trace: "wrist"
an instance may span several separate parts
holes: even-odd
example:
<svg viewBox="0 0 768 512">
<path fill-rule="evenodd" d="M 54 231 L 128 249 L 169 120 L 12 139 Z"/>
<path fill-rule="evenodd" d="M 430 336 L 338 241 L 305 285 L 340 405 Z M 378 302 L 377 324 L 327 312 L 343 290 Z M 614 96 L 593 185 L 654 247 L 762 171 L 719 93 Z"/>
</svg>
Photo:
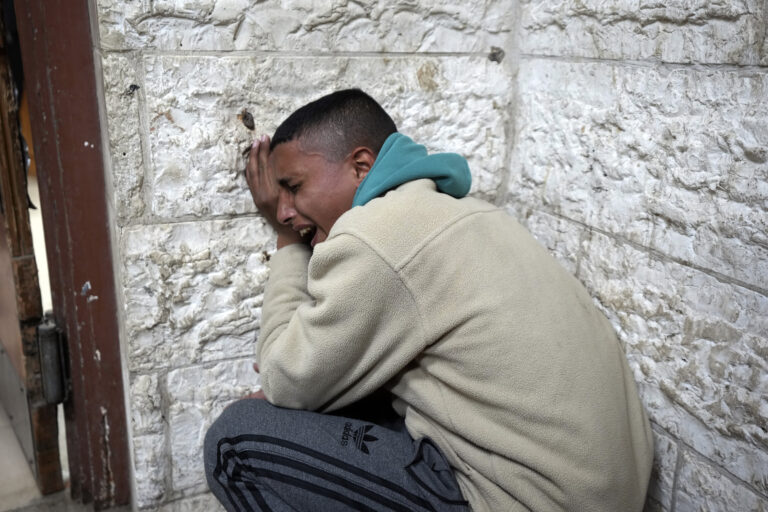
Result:
<svg viewBox="0 0 768 512">
<path fill-rule="evenodd" d="M 303 239 L 301 237 L 298 233 L 291 230 L 290 232 L 286 232 L 278 231 L 277 241 L 276 248 L 279 249 L 288 245 L 299 243 L 303 243 Z"/>
</svg>

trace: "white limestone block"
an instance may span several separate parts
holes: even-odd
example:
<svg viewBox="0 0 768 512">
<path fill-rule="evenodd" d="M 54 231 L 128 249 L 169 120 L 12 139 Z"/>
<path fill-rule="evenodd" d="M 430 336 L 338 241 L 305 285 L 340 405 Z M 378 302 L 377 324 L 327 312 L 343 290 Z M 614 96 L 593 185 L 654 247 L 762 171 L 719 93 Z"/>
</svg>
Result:
<svg viewBox="0 0 768 512">
<path fill-rule="evenodd" d="M 132 371 L 155 371 L 161 368 L 174 368 L 199 362 L 253 354 L 260 320 L 263 289 L 268 274 L 266 262 L 274 247 L 273 233 L 259 217 L 244 217 L 240 219 L 130 227 L 123 232 L 123 279 L 128 365 Z"/>
<path fill-rule="evenodd" d="M 377 2 L 373 0 L 327 0 L 323 1 L 285 0 L 142 0 L 133 1 L 97 0 L 101 48 L 111 50 L 137 49 L 222 51 L 239 50 L 322 52 L 489 52 L 492 46 L 504 47 L 508 44 L 514 25 L 515 0 L 475 0 L 457 3 L 445 0 Z"/>
<path fill-rule="evenodd" d="M 707 461 L 685 450 L 679 475 L 676 497 L 676 512 L 718 511 L 739 512 L 752 512 L 766 510 L 766 500 L 758 495 L 746 486 L 738 483 Z"/>
<path fill-rule="evenodd" d="M 660 2 L 644 0 L 619 0 L 608 2 L 597 0 L 521 0 L 520 44 L 522 52 L 531 54 L 597 58 L 611 60 L 656 60 L 666 62 L 691 63 L 767 64 L 768 55 L 765 51 L 765 32 L 768 25 L 765 4 L 759 0 L 731 0 L 727 1 L 683 0 Z"/>
<path fill-rule="evenodd" d="M 509 201 L 524 207 L 544 209 L 600 229 L 697 266 L 703 267 L 768 290 L 768 217 L 765 213 L 768 200 L 768 107 L 763 91 L 768 90 L 767 73 L 626 66 L 610 63 L 576 63 L 527 58 L 522 62 L 518 81 L 520 105 L 517 111 L 517 135 L 509 186 Z"/>
<path fill-rule="evenodd" d="M 168 457 L 166 439 L 163 433 L 133 436 L 132 440 L 134 453 L 133 467 L 135 484 L 135 495 L 136 503 L 139 508 L 153 507 L 164 500 L 167 495 L 166 479 L 169 471 L 169 466 L 171 462 Z"/>
<path fill-rule="evenodd" d="M 130 395 L 131 430 L 134 436 L 164 432 L 164 422 L 161 393 L 157 374 L 140 374 L 131 376 Z"/>
<path fill-rule="evenodd" d="M 675 439 L 657 430 L 653 430 L 654 450 L 654 458 L 652 472 L 648 491 L 648 495 L 659 504 L 662 510 L 669 510 L 672 505 L 672 494 L 678 454 L 678 445 Z"/>
<path fill-rule="evenodd" d="M 170 406 L 168 412 L 169 423 L 170 463 L 174 494 L 196 494 L 207 490 L 203 465 L 203 445 L 205 434 L 212 423 L 231 402 L 260 389 L 259 378 L 252 366 L 255 359 L 246 358 L 235 360 L 229 360 L 206 366 L 195 366 L 169 371 L 167 378 L 167 386 Z"/>
<path fill-rule="evenodd" d="M 139 84 L 142 83 L 138 76 L 139 63 L 135 56 L 120 54 L 109 54 L 102 59 L 103 77 L 111 170 L 111 187 L 116 218 L 119 225 L 137 221 L 144 212 L 144 182 L 145 170 L 143 154 L 142 129 L 140 118 L 140 99 L 144 93 Z"/>
<path fill-rule="evenodd" d="M 768 489 L 768 363 L 765 357 L 768 337 L 768 297 L 745 288 L 722 282 L 698 270 L 654 257 L 629 245 L 593 232 L 584 244 L 579 276 L 611 320 L 623 343 L 650 416 L 663 429 L 745 481 L 764 491 Z"/>
</svg>

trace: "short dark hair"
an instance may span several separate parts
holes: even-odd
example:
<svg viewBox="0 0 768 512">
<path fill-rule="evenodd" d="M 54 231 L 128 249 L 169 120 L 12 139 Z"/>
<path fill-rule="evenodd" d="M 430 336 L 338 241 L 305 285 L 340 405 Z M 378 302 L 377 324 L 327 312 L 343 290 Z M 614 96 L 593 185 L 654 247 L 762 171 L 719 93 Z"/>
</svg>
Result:
<svg viewBox="0 0 768 512">
<path fill-rule="evenodd" d="M 378 153 L 388 136 L 398 131 L 395 123 L 382 107 L 371 97 L 360 89 L 346 89 L 329 94 L 303 106 L 294 112 L 280 124 L 271 140 L 270 151 L 282 143 L 300 139 L 310 147 L 323 153 L 328 158 L 335 161 L 341 160 L 356 147 L 365 146 Z"/>
</svg>

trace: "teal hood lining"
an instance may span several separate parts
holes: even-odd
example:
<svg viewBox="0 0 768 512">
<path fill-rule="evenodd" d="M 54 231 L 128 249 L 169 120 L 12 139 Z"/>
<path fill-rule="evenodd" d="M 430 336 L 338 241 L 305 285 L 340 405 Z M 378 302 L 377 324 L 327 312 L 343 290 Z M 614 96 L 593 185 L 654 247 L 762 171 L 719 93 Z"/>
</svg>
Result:
<svg viewBox="0 0 768 512">
<path fill-rule="evenodd" d="M 434 180 L 439 191 L 458 198 L 463 197 L 470 191 L 471 177 L 468 164 L 465 158 L 455 153 L 440 153 L 429 155 L 425 146 L 415 143 L 411 138 L 399 133 L 394 133 L 386 139 L 371 169 L 358 187 L 353 200 L 353 206 L 360 206 L 407 182 L 427 178 Z"/>
</svg>

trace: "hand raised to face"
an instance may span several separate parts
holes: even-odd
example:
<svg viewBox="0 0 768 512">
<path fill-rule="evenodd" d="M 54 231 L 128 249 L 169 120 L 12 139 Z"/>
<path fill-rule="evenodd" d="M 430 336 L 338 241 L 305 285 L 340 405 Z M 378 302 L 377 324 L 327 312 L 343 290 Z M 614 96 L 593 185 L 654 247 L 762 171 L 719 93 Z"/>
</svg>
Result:
<svg viewBox="0 0 768 512">
<path fill-rule="evenodd" d="M 280 189 L 272 168 L 269 164 L 270 140 L 266 134 L 254 141 L 250 149 L 245 174 L 246 180 L 253 200 L 260 213 L 278 234 L 278 249 L 286 245 L 304 242 L 298 232 L 294 231 L 290 225 L 280 223 L 277 219 L 277 209 L 280 193 Z"/>
</svg>

